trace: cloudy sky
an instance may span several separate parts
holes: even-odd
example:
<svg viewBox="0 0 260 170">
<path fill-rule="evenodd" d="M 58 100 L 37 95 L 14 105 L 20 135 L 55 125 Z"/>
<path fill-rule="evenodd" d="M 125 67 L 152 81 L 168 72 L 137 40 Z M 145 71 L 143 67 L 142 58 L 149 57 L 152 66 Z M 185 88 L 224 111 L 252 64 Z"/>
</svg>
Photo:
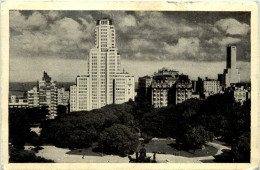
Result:
<svg viewBox="0 0 260 170">
<path fill-rule="evenodd" d="M 241 74 L 241 81 L 250 81 L 250 13 L 244 12 L 162 12 L 118 11 L 10 11 L 10 81 L 36 81 L 42 77 L 43 71 L 47 71 L 52 78 L 57 81 L 74 81 L 76 76 L 81 74 L 85 74 L 87 69 L 87 59 L 90 50 L 94 45 L 94 36 L 95 20 L 105 17 L 109 17 L 113 19 L 116 30 L 117 47 L 121 55 L 121 61 L 122 67 L 131 74 L 135 76 L 137 81 L 139 76 L 149 75 L 163 67 L 174 69 L 189 75 L 191 79 L 197 79 L 198 76 L 203 77 L 217 78 L 217 74 L 222 73 L 225 67 L 226 47 L 229 44 L 237 44 L 237 66 Z"/>
</svg>

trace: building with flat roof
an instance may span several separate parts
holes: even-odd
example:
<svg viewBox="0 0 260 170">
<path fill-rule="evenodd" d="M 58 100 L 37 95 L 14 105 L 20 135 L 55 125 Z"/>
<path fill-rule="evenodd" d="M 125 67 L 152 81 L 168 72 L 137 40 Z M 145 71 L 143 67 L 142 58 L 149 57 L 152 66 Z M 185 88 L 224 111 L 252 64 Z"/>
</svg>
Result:
<svg viewBox="0 0 260 170">
<path fill-rule="evenodd" d="M 152 76 L 147 76 L 149 75 L 143 77 L 139 77 L 138 81 L 138 85 L 137 98 L 139 101 L 144 101 L 144 100 L 150 103 L 148 104 L 151 104 L 151 88 L 152 80 L 153 80 Z"/>
<path fill-rule="evenodd" d="M 240 81 L 240 74 L 236 66 L 236 46 L 234 45 L 229 45 L 228 47 L 227 45 L 226 68 L 223 74 L 223 85 L 225 88 L 230 86 L 232 84 L 241 82 Z"/>
<path fill-rule="evenodd" d="M 91 91 L 89 90 L 90 88 L 90 77 L 86 75 L 82 75 L 84 76 L 77 76 L 76 80 L 76 84 L 70 87 L 70 110 L 71 112 L 76 111 L 87 111 L 91 110 L 91 96 L 90 96 Z"/>
<path fill-rule="evenodd" d="M 58 95 L 57 94 L 58 100 L 58 105 L 67 106 L 68 106 L 69 102 L 69 99 L 70 95 L 68 90 L 67 92 L 63 86 L 61 89 L 60 87 L 57 91 Z"/>
<path fill-rule="evenodd" d="M 119 73 L 112 76 L 111 77 L 113 80 L 113 104 L 120 104 L 126 102 L 130 101 L 128 100 L 130 99 L 134 101 L 135 99 L 135 94 L 134 85 L 135 87 L 134 77 L 129 75 L 128 73 Z"/>
<path fill-rule="evenodd" d="M 11 95 L 10 100 L 9 98 L 9 102 L 8 104 L 9 108 L 26 108 L 28 107 L 28 103 L 26 98 L 25 100 L 23 97 L 18 97 L 15 95 Z"/>
<path fill-rule="evenodd" d="M 33 107 L 40 107 L 39 100 L 39 92 L 38 87 L 35 86 L 35 87 L 27 92 L 27 95 L 28 107 L 32 108 Z"/>
<path fill-rule="evenodd" d="M 196 83 L 196 90 L 200 95 L 200 97 L 205 99 L 206 98 L 209 96 L 216 94 L 222 93 L 222 86 L 220 85 L 220 81 L 218 80 L 210 79 L 206 77 L 205 79 L 198 78 L 198 81 Z"/>
</svg>

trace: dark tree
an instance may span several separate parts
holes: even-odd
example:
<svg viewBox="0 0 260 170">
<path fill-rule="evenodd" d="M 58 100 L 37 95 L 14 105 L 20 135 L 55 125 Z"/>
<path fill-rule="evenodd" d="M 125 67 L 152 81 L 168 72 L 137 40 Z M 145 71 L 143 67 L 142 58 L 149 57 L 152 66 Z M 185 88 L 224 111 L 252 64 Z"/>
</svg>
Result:
<svg viewBox="0 0 260 170">
<path fill-rule="evenodd" d="M 200 148 L 208 142 L 213 140 L 213 133 L 206 131 L 204 127 L 202 126 L 197 126 L 195 127 L 190 127 L 187 132 L 188 133 L 183 134 L 183 137 L 177 138 L 178 142 L 183 144 L 183 146 L 187 149 L 195 149 Z"/>
<path fill-rule="evenodd" d="M 130 130 L 130 129 L 123 125 L 117 124 L 116 124 L 111 127 L 104 130 L 100 135 L 99 146 L 103 148 L 105 153 L 117 154 L 121 156 L 124 156 L 136 150 L 139 142 L 138 137 L 137 135 L 131 133 Z"/>
<path fill-rule="evenodd" d="M 58 105 L 57 108 L 57 115 L 60 116 L 64 116 L 67 112 L 67 107 L 62 105 Z"/>
<path fill-rule="evenodd" d="M 232 144 L 231 151 L 234 156 L 234 161 L 237 162 L 250 162 L 250 133 L 249 132 L 242 134 L 238 139 L 238 140 Z"/>
<path fill-rule="evenodd" d="M 32 151 L 20 150 L 9 145 L 9 162 L 12 163 L 37 163 L 35 162 L 40 163 L 52 163 L 55 161 L 46 159 L 45 158 L 37 157 Z"/>
</svg>

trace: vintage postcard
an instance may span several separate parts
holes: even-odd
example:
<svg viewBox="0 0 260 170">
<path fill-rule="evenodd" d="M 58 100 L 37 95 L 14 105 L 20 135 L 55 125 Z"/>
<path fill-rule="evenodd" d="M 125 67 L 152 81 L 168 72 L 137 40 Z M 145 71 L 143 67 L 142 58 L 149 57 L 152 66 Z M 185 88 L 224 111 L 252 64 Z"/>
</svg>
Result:
<svg viewBox="0 0 260 170">
<path fill-rule="evenodd" d="M 14 169 L 145 169 L 257 169 L 259 161 L 259 71 L 258 12 L 257 3 L 252 2 L 116 2 L 3 2 L 1 13 L 2 18 L 1 99 L 2 134 L 1 138 L 2 148 L 2 170 Z"/>
</svg>

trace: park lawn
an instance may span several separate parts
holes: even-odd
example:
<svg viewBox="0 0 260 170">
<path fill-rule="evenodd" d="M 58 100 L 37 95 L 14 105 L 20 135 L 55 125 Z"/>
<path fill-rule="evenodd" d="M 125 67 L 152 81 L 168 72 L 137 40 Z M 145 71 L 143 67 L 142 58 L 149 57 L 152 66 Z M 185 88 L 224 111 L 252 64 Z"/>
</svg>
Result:
<svg viewBox="0 0 260 170">
<path fill-rule="evenodd" d="M 187 151 L 179 149 L 179 147 L 175 142 L 174 140 L 166 139 L 162 140 L 158 139 L 159 140 L 152 140 L 147 144 L 145 144 L 145 148 L 147 153 L 151 153 L 156 152 L 160 154 L 172 154 L 177 156 L 190 157 L 202 157 L 214 155 L 217 153 L 218 149 L 214 148 L 216 147 L 206 145 L 205 148 L 206 149 L 196 149 L 194 153 L 193 150 L 191 150 Z M 139 145 L 138 150 L 141 150 L 139 149 L 143 147 Z"/>
</svg>

